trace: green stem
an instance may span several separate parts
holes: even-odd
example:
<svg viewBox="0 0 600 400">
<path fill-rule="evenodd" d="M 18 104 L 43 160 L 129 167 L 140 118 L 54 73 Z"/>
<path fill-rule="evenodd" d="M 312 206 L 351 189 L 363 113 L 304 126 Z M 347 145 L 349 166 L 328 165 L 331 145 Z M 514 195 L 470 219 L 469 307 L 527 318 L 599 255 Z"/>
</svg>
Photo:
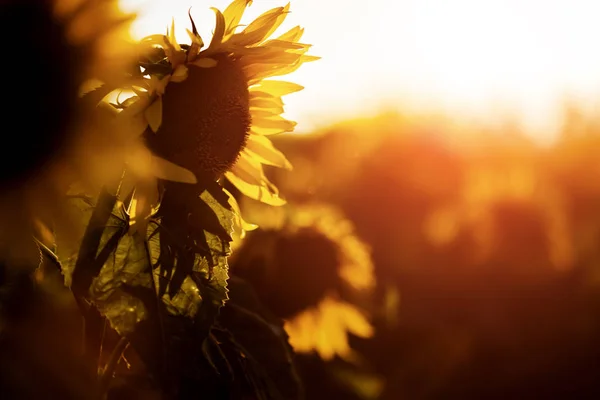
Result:
<svg viewBox="0 0 600 400">
<path fill-rule="evenodd" d="M 127 338 L 122 337 L 114 348 L 106 365 L 102 371 L 99 375 L 98 392 L 98 397 L 100 400 L 105 399 L 105 397 L 109 388 L 110 382 L 113 377 L 114 373 L 119 361 L 126 350 L 130 344 Z"/>
</svg>

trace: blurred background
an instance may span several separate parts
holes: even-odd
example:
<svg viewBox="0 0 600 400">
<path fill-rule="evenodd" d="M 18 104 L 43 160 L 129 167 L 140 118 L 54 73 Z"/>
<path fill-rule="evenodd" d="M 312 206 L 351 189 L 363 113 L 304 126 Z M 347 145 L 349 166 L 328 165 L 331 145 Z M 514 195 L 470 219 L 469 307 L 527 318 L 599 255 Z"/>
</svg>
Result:
<svg viewBox="0 0 600 400">
<path fill-rule="evenodd" d="M 595 1 L 480 0 L 294 0 L 283 31 L 297 24 L 306 28 L 305 40 L 322 60 L 306 65 L 287 79 L 305 85 L 307 89 L 286 99 L 286 116 L 299 122 L 295 133 L 271 137 L 295 167 L 292 172 L 272 169 L 269 175 L 289 204 L 275 210 L 239 197 L 244 219 L 261 227 L 237 239 L 231 262 L 232 275 L 249 281 L 268 310 L 283 319 L 309 399 L 595 399 L 600 397 L 600 114 L 600 52 L 595 51 L 600 29 L 596 21 L 600 6 Z M 130 32 L 134 38 L 165 31 L 174 16 L 180 41 L 186 43 L 189 6 L 203 38 L 209 37 L 215 21 L 209 7 L 225 8 L 229 0 L 121 0 L 122 9 L 140 13 Z M 270 8 L 283 5 L 279 0 L 255 0 L 247 13 L 248 21 Z M 51 359 L 75 350 L 55 349 Z"/>
<path fill-rule="evenodd" d="M 315 44 L 311 53 L 323 58 L 300 69 L 289 80 L 305 85 L 307 89 L 286 99 L 287 116 L 298 121 L 296 132 L 272 138 L 296 168 L 291 172 L 272 171 L 271 177 L 289 203 L 284 210 L 267 210 L 247 200 L 241 204 L 245 220 L 262 226 L 242 240 L 232 260 L 232 271 L 253 282 L 265 304 L 286 320 L 291 342 L 300 352 L 298 360 L 309 398 L 464 399 L 597 398 L 600 394 L 600 206 L 600 130 L 598 109 L 600 90 L 600 55 L 594 50 L 600 28 L 594 21 L 600 6 L 594 1 L 406 0 L 336 1 L 296 0 L 283 30 L 297 24 L 307 28 L 303 42 Z M 164 30 L 173 15 L 184 40 L 189 5 L 208 36 L 214 23 L 203 2 L 122 0 L 123 8 L 141 12 L 131 31 L 137 37 Z M 343 281 L 343 259 L 355 247 L 366 253 L 356 279 L 367 281 L 369 296 L 349 296 L 336 280 Z M 346 245 L 315 218 L 299 223 L 298 213 L 323 214 L 323 203 L 334 218 L 330 225 L 347 224 L 354 244 Z M 327 298 L 354 305 L 363 314 L 347 314 L 325 311 Z M 248 12 L 248 20 L 280 2 L 255 0 Z M 255 272 L 266 265 L 281 272 Z M 223 7 L 229 2 L 217 0 L 209 5 Z M 309 225 L 314 228 L 311 234 L 300 233 Z"/>
</svg>

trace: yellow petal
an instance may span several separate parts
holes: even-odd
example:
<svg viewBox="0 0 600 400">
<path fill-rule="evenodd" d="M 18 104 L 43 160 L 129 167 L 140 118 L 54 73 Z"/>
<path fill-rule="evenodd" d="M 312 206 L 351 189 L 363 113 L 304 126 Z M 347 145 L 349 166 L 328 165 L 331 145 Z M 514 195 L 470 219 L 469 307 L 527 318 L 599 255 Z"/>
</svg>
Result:
<svg viewBox="0 0 600 400">
<path fill-rule="evenodd" d="M 257 97 L 255 98 L 251 98 L 249 102 L 249 106 L 251 107 L 268 109 L 273 108 L 278 108 L 284 106 L 283 101 L 279 98 L 273 97 L 271 98 Z"/>
<path fill-rule="evenodd" d="M 266 118 L 275 117 L 282 113 L 283 109 L 281 113 L 277 113 L 276 110 L 270 109 L 250 108 L 250 113 L 253 119 L 258 118 Z"/>
<path fill-rule="evenodd" d="M 215 31 L 211 40 L 211 42 L 207 51 L 213 51 L 217 48 L 222 44 L 225 32 L 226 26 L 225 19 L 221 11 L 215 8 L 210 8 L 215 12 L 216 20 Z"/>
<path fill-rule="evenodd" d="M 192 43 L 197 45 L 200 47 L 201 47 L 205 44 L 204 43 L 200 35 L 197 35 L 193 33 L 193 32 L 186 28 L 186 31 L 188 34 Z"/>
<path fill-rule="evenodd" d="M 276 67 L 262 70 L 248 76 L 249 85 L 253 85 L 260 82 L 261 80 L 269 77 L 286 75 L 295 71 L 306 62 L 316 61 L 320 59 L 320 57 L 307 55 L 301 55 L 297 62 L 291 65 L 283 65 Z"/>
<path fill-rule="evenodd" d="M 159 34 L 153 34 L 155 35 L 150 35 L 145 37 L 140 41 L 140 45 L 145 46 L 157 46 L 164 47 L 165 45 L 165 35 Z"/>
<path fill-rule="evenodd" d="M 181 48 L 176 39 L 175 34 L 175 22 L 173 17 L 172 19 L 171 28 L 168 34 L 169 43 L 173 46 L 176 51 L 181 51 Z"/>
<path fill-rule="evenodd" d="M 291 170 L 292 166 L 283 153 L 274 147 L 271 141 L 267 138 L 263 136 L 250 135 L 247 142 L 246 149 L 252 152 L 255 156 L 259 157 L 262 163 L 286 169 Z"/>
<path fill-rule="evenodd" d="M 160 127 L 162 120 L 162 97 L 159 96 L 146 110 L 144 114 L 149 125 L 153 132 L 157 132 Z"/>
<path fill-rule="evenodd" d="M 246 7 L 252 3 L 252 0 L 234 0 L 223 12 L 224 17 L 226 25 L 226 35 L 229 35 L 233 33 L 239 24 L 243 16 Z"/>
<path fill-rule="evenodd" d="M 173 73 L 170 80 L 173 82 L 181 82 L 187 79 L 189 71 L 188 70 L 187 66 L 186 66 L 182 64 L 177 67 Z"/>
<path fill-rule="evenodd" d="M 160 179 L 183 183 L 194 184 L 198 182 L 194 174 L 190 171 L 167 160 L 157 156 L 152 155 L 151 162 L 151 170 L 154 176 Z"/>
<path fill-rule="evenodd" d="M 289 132 L 293 131 L 297 123 L 293 121 L 290 121 L 280 116 L 268 118 L 261 118 L 253 119 L 252 124 L 252 130 L 264 131 L 273 130 L 280 132 Z"/>
<path fill-rule="evenodd" d="M 258 85 L 253 86 L 249 89 L 251 92 L 258 91 L 265 92 L 270 94 L 274 96 L 282 96 L 303 90 L 304 88 L 303 86 L 293 83 L 284 81 L 274 80 L 262 80 Z"/>
<path fill-rule="evenodd" d="M 373 327 L 365 317 L 355 306 L 345 303 L 344 302 L 343 315 L 344 321 L 348 329 L 348 331 L 352 333 L 357 336 L 365 338 L 371 337 L 374 333 Z"/>
<path fill-rule="evenodd" d="M 242 152 L 240 156 L 236 162 L 232 171 L 235 169 L 236 174 L 241 178 L 245 180 L 250 183 L 261 185 L 266 181 L 262 167 L 261 163 L 257 160 L 252 159 L 248 154 Z"/>
<path fill-rule="evenodd" d="M 287 65 L 295 63 L 300 60 L 303 52 L 297 51 L 290 51 L 288 52 L 279 50 L 267 56 L 245 56 L 241 58 L 241 64 L 245 67 L 251 65 L 260 64 L 264 66 L 275 65 Z"/>
<path fill-rule="evenodd" d="M 256 117 L 258 118 L 267 116 L 268 112 L 269 116 L 277 116 L 283 113 L 284 109 L 282 105 L 280 106 L 276 106 L 272 105 L 268 108 L 250 107 L 250 111 L 251 115 Z"/>
<path fill-rule="evenodd" d="M 135 115 L 142 114 L 145 110 L 150 104 L 151 100 L 147 95 L 142 96 L 133 96 L 128 99 L 127 106 L 119 113 L 120 117 L 124 118 Z"/>
<path fill-rule="evenodd" d="M 285 200 L 279 197 L 279 195 L 270 191 L 266 187 L 259 185 L 255 185 L 247 182 L 237 176 L 231 171 L 225 173 L 225 177 L 244 195 L 272 206 L 282 206 L 286 204 Z"/>
<path fill-rule="evenodd" d="M 262 45 L 263 48 L 270 49 L 293 50 L 308 50 L 313 45 L 299 43 L 288 41 L 276 39 L 271 39 L 273 40 L 269 40 Z"/>
<path fill-rule="evenodd" d="M 199 58 L 192 63 L 192 64 L 199 67 L 204 68 L 211 68 L 216 66 L 218 62 L 215 59 L 211 58 Z"/>
<path fill-rule="evenodd" d="M 233 36 L 230 40 L 233 44 L 248 46 L 257 44 L 268 38 L 281 24 L 284 20 L 289 10 L 289 3 L 284 7 L 278 7 L 270 10 L 262 14 L 245 28 L 242 32 Z"/>
<path fill-rule="evenodd" d="M 280 36 L 275 39 L 276 40 L 285 41 L 296 42 L 302 38 L 304 31 L 304 29 L 299 26 L 296 26 Z"/>
</svg>

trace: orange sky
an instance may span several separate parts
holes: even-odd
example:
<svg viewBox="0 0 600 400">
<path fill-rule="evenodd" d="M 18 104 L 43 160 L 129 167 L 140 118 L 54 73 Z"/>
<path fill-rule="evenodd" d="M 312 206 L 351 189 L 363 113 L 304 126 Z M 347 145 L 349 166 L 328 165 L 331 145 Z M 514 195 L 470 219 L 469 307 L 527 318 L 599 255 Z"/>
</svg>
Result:
<svg viewBox="0 0 600 400">
<path fill-rule="evenodd" d="M 560 100 L 567 94 L 594 107 L 600 97 L 600 53 L 597 49 L 600 26 L 595 20 L 600 13 L 600 2 L 590 0 L 292 0 L 290 15 L 281 30 L 300 24 L 306 28 L 304 41 L 314 44 L 312 53 L 324 57 L 320 61 L 306 65 L 293 75 L 293 80 L 306 86 L 306 90 L 286 98 L 288 116 L 299 121 L 298 131 L 307 131 L 349 116 L 374 113 L 382 107 L 415 110 L 437 109 L 461 116 L 492 120 L 505 113 L 516 112 L 533 135 L 541 141 L 549 141 L 559 121 Z M 187 10 L 191 4 L 194 17 L 202 22 L 202 30 L 208 38 L 214 22 L 211 5 L 223 9 L 230 0 L 121 0 L 126 8 L 143 10 L 133 29 L 134 36 L 163 32 L 173 15 L 179 23 L 180 40 L 186 41 Z M 284 5 L 284 0 L 255 0 L 247 15 L 249 19 L 272 7 Z"/>
</svg>

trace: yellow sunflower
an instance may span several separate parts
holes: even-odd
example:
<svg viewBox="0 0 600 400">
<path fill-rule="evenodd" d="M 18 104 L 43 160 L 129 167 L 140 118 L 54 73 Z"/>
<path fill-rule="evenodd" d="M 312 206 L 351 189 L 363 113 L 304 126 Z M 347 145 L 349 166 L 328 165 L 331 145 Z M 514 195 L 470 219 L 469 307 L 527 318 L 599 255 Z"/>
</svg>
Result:
<svg viewBox="0 0 600 400">
<path fill-rule="evenodd" d="M 375 283 L 369 247 L 356 236 L 353 225 L 334 207 L 322 204 L 293 205 L 282 208 L 272 209 L 244 207 L 245 211 L 262 227 L 247 237 L 233 255 L 232 270 L 255 286 L 260 297 L 274 313 L 285 320 L 285 328 L 290 338 L 290 343 L 298 353 L 316 351 L 325 361 L 337 356 L 354 361 L 355 355 L 348 343 L 347 334 L 351 333 L 361 337 L 370 337 L 374 333 L 365 310 L 355 304 L 367 301 Z"/>
<path fill-rule="evenodd" d="M 247 0 L 235 0 L 222 12 L 215 8 L 216 22 L 213 36 L 207 47 L 198 33 L 192 17 L 189 32 L 191 44 L 178 44 L 174 34 L 174 23 L 165 35 L 152 35 L 141 40 L 141 72 L 120 94 L 126 100 L 113 103 L 138 130 L 148 126 L 147 143 L 155 153 L 193 172 L 197 177 L 211 179 L 226 178 L 245 195 L 271 205 L 281 206 L 286 202 L 279 196 L 277 188 L 264 175 L 263 165 L 292 168 L 285 156 L 272 145 L 268 136 L 294 130 L 295 123 L 282 117 L 283 109 L 282 96 L 301 90 L 303 86 L 270 78 L 287 74 L 297 69 L 305 62 L 318 59 L 305 54 L 311 46 L 299 42 L 304 30 L 298 26 L 276 38 L 269 37 L 283 23 L 290 6 L 272 8 L 242 29 L 238 29 L 245 9 L 251 2 Z"/>
<path fill-rule="evenodd" d="M 114 85 L 121 81 L 125 65 L 130 59 L 125 56 L 128 50 L 126 31 L 131 16 L 120 14 L 115 0 L 15 0 L 2 2 L 0 6 L 3 34 L 7 40 L 4 50 L 11 62 L 3 63 L 5 82 L 5 94 L 9 100 L 4 109 L 5 133 L 11 136 L 11 157 L 4 157 L 0 179 L 0 210 L 3 228 L 0 232 L 0 249 L 2 256 L 12 264 L 36 266 L 39 262 L 39 253 L 31 238 L 32 232 L 39 229 L 41 223 L 60 210 L 63 198 L 68 186 L 76 177 L 85 180 L 93 175 L 101 177 L 103 166 L 115 161 L 115 142 L 107 141 L 100 127 L 90 122 L 98 92 L 81 99 L 80 95 L 104 84 Z M 21 36 L 14 38 L 16 31 Z"/>
</svg>

